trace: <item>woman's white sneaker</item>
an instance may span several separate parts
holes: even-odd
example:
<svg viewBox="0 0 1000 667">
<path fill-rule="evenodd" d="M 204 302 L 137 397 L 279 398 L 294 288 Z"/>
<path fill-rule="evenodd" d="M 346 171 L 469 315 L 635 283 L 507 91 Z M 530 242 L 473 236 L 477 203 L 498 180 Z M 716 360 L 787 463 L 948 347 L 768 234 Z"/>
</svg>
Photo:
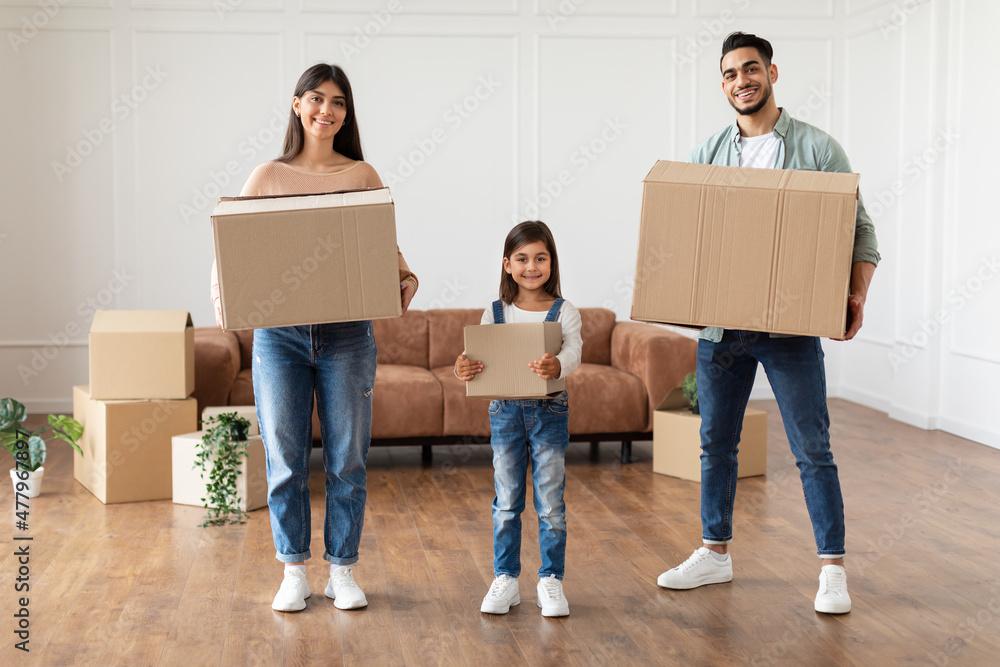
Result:
<svg viewBox="0 0 1000 667">
<path fill-rule="evenodd" d="M 560 617 L 569 615 L 569 607 L 568 602 L 564 594 L 561 581 L 553 575 L 546 577 L 541 577 L 537 586 L 537 606 L 541 608 L 541 615 L 547 617 Z"/>
<path fill-rule="evenodd" d="M 272 609 L 279 611 L 302 611 L 306 606 L 306 599 L 310 597 L 310 593 L 304 570 L 285 568 L 284 577 L 281 585 L 272 603 Z"/>
<path fill-rule="evenodd" d="M 511 606 L 520 604 L 519 590 L 517 579 L 504 574 L 501 574 L 495 578 L 481 605 L 481 613 L 504 614 L 509 612 Z"/>
<path fill-rule="evenodd" d="M 732 559 L 729 555 L 722 562 L 716 559 L 712 551 L 705 547 L 700 547 L 682 564 L 660 575 L 657 581 L 658 586 L 671 589 L 690 589 L 709 584 L 730 582 L 733 578 Z"/>
<path fill-rule="evenodd" d="M 327 587 L 324 592 L 327 597 L 333 599 L 336 607 L 343 610 L 362 608 L 367 606 L 367 600 L 363 591 L 354 580 L 351 566 L 341 566 L 332 569 Z"/>
<path fill-rule="evenodd" d="M 826 565 L 821 568 L 819 579 L 819 588 L 814 605 L 815 611 L 828 614 L 843 614 L 851 611 L 851 600 L 847 590 L 847 580 L 845 567 L 837 565 Z"/>
</svg>

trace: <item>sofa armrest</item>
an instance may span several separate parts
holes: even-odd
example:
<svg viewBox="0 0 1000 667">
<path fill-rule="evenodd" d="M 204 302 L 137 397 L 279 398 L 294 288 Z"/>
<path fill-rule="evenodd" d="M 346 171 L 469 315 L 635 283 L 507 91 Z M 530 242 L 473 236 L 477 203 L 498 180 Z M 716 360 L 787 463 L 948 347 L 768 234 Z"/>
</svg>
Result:
<svg viewBox="0 0 1000 667">
<path fill-rule="evenodd" d="M 208 406 L 225 406 L 229 404 L 229 398 L 240 367 L 241 360 L 239 342 L 235 333 L 223 331 L 217 327 L 195 328 L 194 336 L 195 356 L 195 390 L 194 395 L 197 400 L 199 419 L 202 410 Z"/>
<path fill-rule="evenodd" d="M 695 371 L 697 362 L 697 341 L 660 327 L 648 324 L 633 322 L 617 322 L 612 332 L 611 343 L 611 366 L 638 377 L 645 387 L 649 402 L 649 421 L 647 428 L 651 430 L 655 410 L 670 391 L 679 385 L 687 373 Z"/>
</svg>

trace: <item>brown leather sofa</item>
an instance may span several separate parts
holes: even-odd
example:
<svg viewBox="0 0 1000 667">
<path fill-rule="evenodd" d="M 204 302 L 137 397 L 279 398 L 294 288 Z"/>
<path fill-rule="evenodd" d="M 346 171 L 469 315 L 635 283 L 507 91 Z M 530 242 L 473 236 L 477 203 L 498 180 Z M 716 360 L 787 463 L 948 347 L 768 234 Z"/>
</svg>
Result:
<svg viewBox="0 0 1000 667">
<path fill-rule="evenodd" d="M 432 444 L 488 444 L 489 422 L 486 400 L 465 398 L 465 384 L 453 374 L 454 361 L 464 348 L 463 325 L 480 323 L 482 309 L 446 309 L 425 311 L 410 310 L 403 318 L 374 321 L 378 363 L 374 394 L 372 445 L 423 445 L 425 462 L 430 456 Z M 622 441 L 622 462 L 629 462 L 631 441 L 651 438 L 654 407 L 696 366 L 696 341 L 657 326 L 632 322 L 616 322 L 613 311 L 597 308 L 581 308 L 583 347 L 581 366 L 566 378 L 570 402 L 570 440 L 591 442 Z M 195 329 L 196 390 L 199 412 L 206 406 L 254 404 L 251 370 L 252 331 L 224 332 L 216 328 Z M 319 439 L 319 424 L 314 410 L 313 433 Z"/>
</svg>

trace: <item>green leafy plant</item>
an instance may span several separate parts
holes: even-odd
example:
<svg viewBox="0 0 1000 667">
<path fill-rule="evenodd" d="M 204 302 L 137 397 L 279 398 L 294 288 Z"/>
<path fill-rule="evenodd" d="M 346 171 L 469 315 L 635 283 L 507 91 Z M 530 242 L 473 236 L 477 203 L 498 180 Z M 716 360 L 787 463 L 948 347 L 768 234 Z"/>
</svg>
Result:
<svg viewBox="0 0 1000 667">
<path fill-rule="evenodd" d="M 686 375 L 682 381 L 681 386 L 684 395 L 688 400 L 690 404 L 690 409 L 694 414 L 699 414 L 697 384 L 697 374 L 692 372 Z"/>
<path fill-rule="evenodd" d="M 240 508 L 241 499 L 236 488 L 237 477 L 241 474 L 240 464 L 247 455 L 249 421 L 234 412 L 210 417 L 205 423 L 207 430 L 197 448 L 195 467 L 201 469 L 201 478 L 205 480 L 205 472 L 210 473 L 206 487 L 208 495 L 201 499 L 207 511 L 202 527 L 232 523 L 243 523 L 250 516 Z"/>
<path fill-rule="evenodd" d="M 26 406 L 11 398 L 0 399 L 0 444 L 11 453 L 15 460 L 16 469 L 24 471 L 33 472 L 43 465 L 46 457 L 46 442 L 58 439 L 65 441 L 79 454 L 83 453 L 77 442 L 82 436 L 83 426 L 75 420 L 65 415 L 48 415 L 48 425 L 36 430 L 31 430 L 24 427 L 23 422 L 27 415 Z"/>
</svg>

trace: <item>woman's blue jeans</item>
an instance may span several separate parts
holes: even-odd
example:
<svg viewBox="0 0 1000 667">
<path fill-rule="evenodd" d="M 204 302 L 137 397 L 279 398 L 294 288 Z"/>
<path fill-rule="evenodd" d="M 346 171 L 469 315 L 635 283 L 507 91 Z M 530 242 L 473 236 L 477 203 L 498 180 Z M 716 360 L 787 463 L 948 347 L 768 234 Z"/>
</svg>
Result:
<svg viewBox="0 0 1000 667">
<path fill-rule="evenodd" d="M 366 461 L 371 439 L 372 397 L 376 366 L 376 351 L 371 321 L 364 321 L 254 330 L 252 374 L 258 420 L 266 452 L 269 509 L 277 560 L 288 564 L 310 558 L 311 521 L 308 484 L 310 455 L 312 450 L 312 412 L 314 391 L 321 428 L 326 498 L 326 514 L 324 524 L 325 560 L 344 566 L 357 562 L 366 500 Z"/>
<path fill-rule="evenodd" d="M 699 339 L 697 363 L 698 397 L 701 419 L 702 466 L 701 509 L 704 543 L 709 544 L 728 544 L 732 539 L 732 521 L 737 482 L 737 454 L 744 413 L 754 381 L 758 361 L 763 366 L 778 404 L 792 453 L 795 457 L 819 555 L 824 558 L 839 558 L 845 554 L 844 508 L 837 468 L 830 447 L 824 356 L 819 339 L 814 337 L 772 337 L 766 333 L 726 329 L 721 342 Z"/>
<path fill-rule="evenodd" d="M 565 485 L 565 452 L 568 445 L 568 395 L 564 392 L 550 399 L 534 400 L 493 400 L 489 406 L 496 495 L 492 505 L 494 532 L 494 573 L 518 578 L 520 571 L 521 515 L 525 507 L 528 461 L 530 456 L 532 470 L 533 500 L 539 521 L 538 533 L 541 558 L 539 577 L 555 576 L 562 580 L 565 568 L 566 532 L 564 493 Z"/>
</svg>

